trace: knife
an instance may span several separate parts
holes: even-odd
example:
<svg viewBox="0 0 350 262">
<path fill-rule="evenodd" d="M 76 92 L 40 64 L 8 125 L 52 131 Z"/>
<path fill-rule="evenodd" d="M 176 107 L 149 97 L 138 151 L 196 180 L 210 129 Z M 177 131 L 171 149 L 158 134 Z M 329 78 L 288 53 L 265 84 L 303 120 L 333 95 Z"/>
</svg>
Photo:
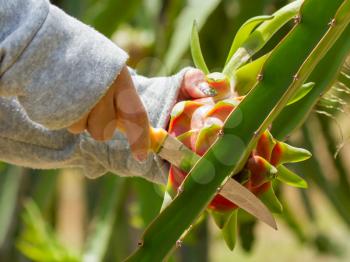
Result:
<svg viewBox="0 0 350 262">
<path fill-rule="evenodd" d="M 200 158 L 200 156 L 195 153 L 174 137 L 168 134 L 164 129 L 151 127 L 151 145 L 152 151 L 158 155 L 183 171 L 189 172 Z M 234 179 L 230 177 L 224 184 L 218 193 L 258 219 L 262 221 L 276 230 L 277 230 L 277 225 L 273 216 L 269 210 L 260 199 Z"/>
</svg>

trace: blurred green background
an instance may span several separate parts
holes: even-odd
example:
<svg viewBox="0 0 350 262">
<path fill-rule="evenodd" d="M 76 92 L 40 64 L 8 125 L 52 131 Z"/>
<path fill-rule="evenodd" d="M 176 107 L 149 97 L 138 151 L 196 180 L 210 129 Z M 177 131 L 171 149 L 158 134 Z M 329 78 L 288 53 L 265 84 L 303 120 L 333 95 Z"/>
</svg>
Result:
<svg viewBox="0 0 350 262">
<path fill-rule="evenodd" d="M 159 211 L 162 200 L 162 188 L 140 179 L 124 179 L 110 174 L 94 181 L 86 179 L 79 170 L 65 170 L 45 171 L 31 170 L 0 163 L 0 261 L 121 261 L 134 250 L 143 230 Z M 304 125 L 290 137 L 292 144 L 309 149 L 315 155 L 312 159 L 295 167 L 310 184 L 309 190 L 281 187 L 278 192 L 285 208 L 282 215 L 277 216 L 279 231 L 275 231 L 249 217 L 240 221 L 239 244 L 233 252 L 228 250 L 213 222 L 205 218 L 198 225 L 181 248 L 177 249 L 170 261 L 312 261 L 350 261 L 350 188 L 349 184 L 350 164 L 350 148 L 348 144 L 350 133 L 349 108 L 350 80 L 340 75 L 330 92 L 323 97 Z M 71 15 L 92 26 L 115 42 L 129 53 L 130 57 L 128 64 L 145 76 L 169 75 L 186 66 L 192 65 L 189 49 L 190 31 L 195 18 L 201 28 L 200 35 L 204 55 L 211 71 L 219 70 L 224 62 L 235 32 L 250 17 L 263 14 L 269 14 L 289 2 L 284 0 L 83 0 L 58 0 L 53 2 Z M 291 23 L 282 29 L 266 48 L 275 44 L 291 28 Z M 344 71 L 350 73 L 349 63 L 344 65 Z"/>
</svg>

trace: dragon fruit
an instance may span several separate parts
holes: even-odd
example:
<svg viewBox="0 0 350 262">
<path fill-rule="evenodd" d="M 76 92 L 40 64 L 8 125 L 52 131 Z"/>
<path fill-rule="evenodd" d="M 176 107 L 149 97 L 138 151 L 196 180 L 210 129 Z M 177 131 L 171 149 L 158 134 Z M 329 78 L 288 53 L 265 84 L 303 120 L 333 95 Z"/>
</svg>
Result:
<svg viewBox="0 0 350 262">
<path fill-rule="evenodd" d="M 207 80 L 210 87 L 214 90 L 216 95 L 214 97 L 183 101 L 176 104 L 172 111 L 168 129 L 168 132 L 175 137 L 200 156 L 204 155 L 208 149 L 214 142 L 218 136 L 228 116 L 237 106 L 244 97 L 234 95 L 227 77 L 220 73 L 212 73 L 207 76 Z M 263 200 L 268 207 L 272 206 L 267 202 L 273 202 L 270 195 L 274 195 L 271 182 L 276 178 L 290 185 L 300 187 L 306 187 L 306 182 L 291 171 L 281 165 L 288 162 L 295 162 L 304 160 L 310 157 L 310 153 L 303 149 L 295 148 L 274 139 L 267 129 L 260 137 L 257 144 L 251 154 L 245 165 L 244 169 L 233 177 L 257 196 L 264 196 Z M 239 206 L 220 195 L 216 195 L 207 208 L 217 212 L 224 212 L 235 210 Z M 168 188 L 173 196 L 177 191 L 187 174 L 174 166 L 170 166 Z"/>
<path fill-rule="evenodd" d="M 191 150 L 200 156 L 205 154 L 221 133 L 229 116 L 245 97 L 237 94 L 244 94 L 251 89 L 256 81 L 263 77 L 257 73 L 261 69 L 260 60 L 256 69 L 257 79 L 253 78 L 246 79 L 250 88 L 242 87 L 242 76 L 236 73 L 236 81 L 230 81 L 232 77 L 227 71 L 223 73 L 209 73 L 200 49 L 198 33 L 195 24 L 192 30 L 191 52 L 195 65 L 204 72 L 208 73 L 206 82 L 200 83 L 199 87 L 206 91 L 210 87 L 209 95 L 214 97 L 182 101 L 176 104 L 172 110 L 168 130 L 169 134 L 175 137 Z M 293 147 L 283 142 L 275 140 L 268 129 L 262 133 L 256 134 L 258 139 L 242 170 L 231 177 L 261 199 L 271 212 L 282 213 L 282 206 L 274 192 L 274 185 L 279 181 L 295 187 L 306 188 L 308 183 L 283 165 L 287 163 L 298 162 L 308 159 L 311 155 L 307 150 Z M 238 212 L 239 206 L 217 193 L 207 207 L 208 212 L 213 218 L 216 224 L 221 230 L 225 241 L 229 249 L 233 250 L 236 242 Z M 188 174 L 174 166 L 170 166 L 167 193 L 174 198 L 177 193 L 181 192 L 182 184 Z M 289 101 L 288 105 L 300 100 L 315 83 L 308 83 Z M 166 196 L 163 206 L 167 204 L 169 198 Z M 248 65 L 250 71 L 252 65 Z M 243 72 L 246 68 L 242 67 Z"/>
</svg>

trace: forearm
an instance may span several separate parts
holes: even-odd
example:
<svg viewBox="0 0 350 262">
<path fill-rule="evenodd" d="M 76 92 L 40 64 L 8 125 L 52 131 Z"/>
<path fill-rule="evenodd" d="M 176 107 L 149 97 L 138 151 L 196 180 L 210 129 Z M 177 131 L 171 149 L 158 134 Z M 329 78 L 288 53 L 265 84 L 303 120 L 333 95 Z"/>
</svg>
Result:
<svg viewBox="0 0 350 262">
<path fill-rule="evenodd" d="M 126 138 L 118 132 L 111 141 L 103 143 L 92 140 L 88 134 L 72 135 L 61 129 L 69 126 L 91 110 L 108 89 L 125 65 L 127 55 L 110 41 L 94 30 L 69 16 L 45 0 L 0 0 L 0 96 L 15 97 L 9 100 L 1 98 L 0 159 L 7 162 L 34 168 L 58 168 L 72 166 L 79 166 L 84 168 L 88 177 L 97 177 L 109 171 L 126 176 L 141 176 L 154 182 L 164 183 L 166 179 L 166 164 L 158 159 L 155 155 L 150 155 L 146 162 L 141 164 L 133 159 Z M 146 78 L 132 73 L 133 82 L 147 110 L 152 127 L 165 127 L 172 107 L 175 103 L 185 70 L 172 77 Z M 48 129 L 59 129 L 52 132 Z"/>
<path fill-rule="evenodd" d="M 109 40 L 93 29 L 66 14 L 45 0 L 0 0 L 0 96 L 17 96 L 19 101 L 31 119 L 51 129 L 59 129 L 69 126 L 81 118 L 84 114 L 88 113 L 99 100 L 107 91 L 126 62 L 127 54 Z"/>
<path fill-rule="evenodd" d="M 43 169 L 64 167 L 78 164 L 79 150 L 79 136 L 74 136 L 63 130 L 52 131 L 30 120 L 23 109 L 18 102 L 16 98 L 0 98 L 0 159 L 10 163 L 33 168 L 39 168 Z"/>
</svg>

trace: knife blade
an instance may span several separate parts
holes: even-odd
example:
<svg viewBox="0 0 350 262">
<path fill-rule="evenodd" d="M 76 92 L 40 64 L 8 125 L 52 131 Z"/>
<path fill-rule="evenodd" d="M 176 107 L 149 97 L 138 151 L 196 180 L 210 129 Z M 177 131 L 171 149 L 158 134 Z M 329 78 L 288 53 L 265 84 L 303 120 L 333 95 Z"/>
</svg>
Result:
<svg viewBox="0 0 350 262">
<path fill-rule="evenodd" d="M 269 210 L 262 201 L 258 198 L 252 193 L 238 182 L 232 178 L 229 178 L 220 191 L 220 195 L 228 199 L 238 205 L 238 206 L 276 230 L 278 229 L 276 222 L 273 216 Z"/>
<path fill-rule="evenodd" d="M 195 153 L 174 137 L 170 135 L 163 129 L 155 128 L 151 128 L 151 132 L 152 150 L 158 155 L 180 169 L 185 172 L 189 172 L 191 169 L 200 158 L 200 156 Z M 269 210 L 260 199 L 234 179 L 230 178 L 224 183 L 219 192 L 219 194 L 228 199 L 244 210 L 273 228 L 277 231 L 277 225 L 273 216 Z"/>
</svg>

